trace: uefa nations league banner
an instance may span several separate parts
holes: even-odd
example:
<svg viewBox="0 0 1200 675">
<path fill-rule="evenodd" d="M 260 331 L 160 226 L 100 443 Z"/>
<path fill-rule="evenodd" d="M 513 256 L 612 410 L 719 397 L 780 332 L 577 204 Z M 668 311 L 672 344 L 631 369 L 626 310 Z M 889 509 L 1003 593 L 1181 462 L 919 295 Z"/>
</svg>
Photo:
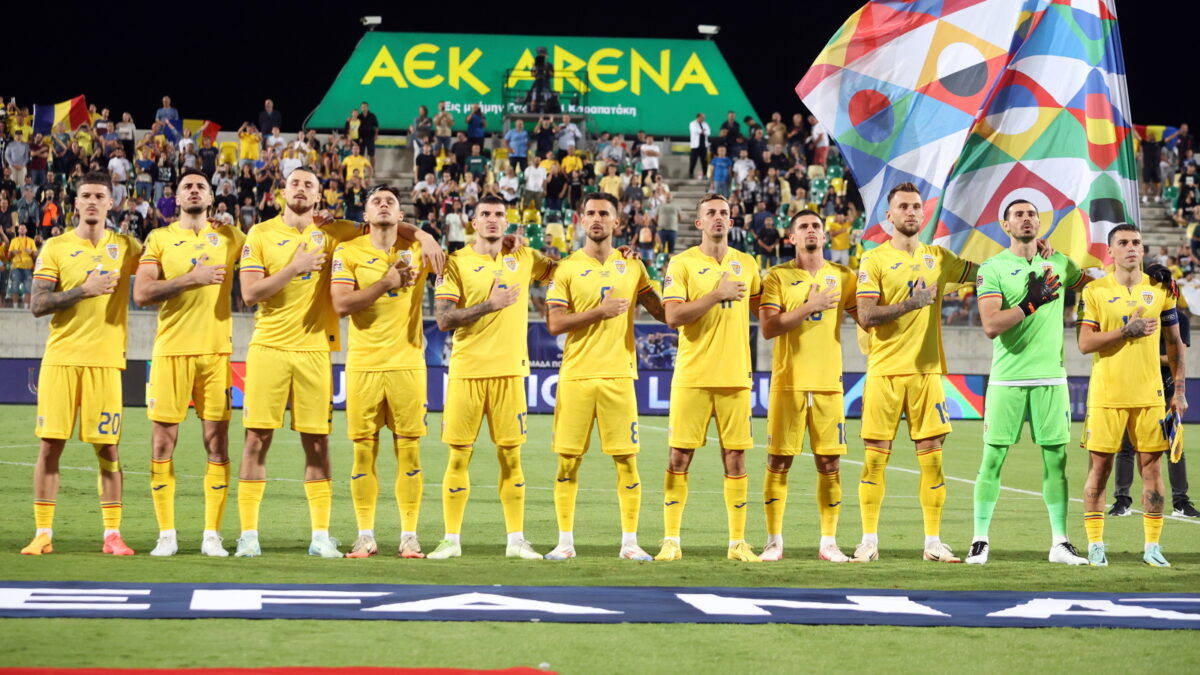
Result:
<svg viewBox="0 0 1200 675">
<path fill-rule="evenodd" d="M 444 101 L 455 119 L 454 130 L 464 130 L 473 104 L 480 104 L 490 132 L 501 130 L 503 114 L 525 112 L 524 95 L 535 83 L 531 71 L 539 47 L 545 47 L 555 75 L 549 85 L 557 95 L 563 112 L 589 116 L 592 133 L 603 131 L 630 134 L 642 130 L 653 135 L 686 135 L 689 122 L 701 111 L 707 114 L 714 131 L 731 109 L 739 121 L 748 115 L 758 118 L 714 41 L 702 40 L 369 32 L 362 39 L 306 123 L 309 128 L 342 128 L 351 112 L 366 100 L 384 129 L 405 130 L 411 125 L 420 105 L 428 106 L 431 116 L 437 112 L 437 103 Z"/>
</svg>

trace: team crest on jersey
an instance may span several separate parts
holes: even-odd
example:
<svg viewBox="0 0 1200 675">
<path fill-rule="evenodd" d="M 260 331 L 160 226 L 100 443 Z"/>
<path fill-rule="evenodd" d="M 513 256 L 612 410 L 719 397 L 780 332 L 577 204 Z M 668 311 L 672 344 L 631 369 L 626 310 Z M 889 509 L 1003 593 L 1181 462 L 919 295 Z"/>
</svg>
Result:
<svg viewBox="0 0 1200 675">
<path fill-rule="evenodd" d="M 831 289 L 835 287 L 837 283 L 837 277 L 830 275 L 826 275 L 824 278 L 827 288 Z"/>
<path fill-rule="evenodd" d="M 106 244 L 106 250 L 109 257 L 114 261 L 118 259 L 120 251 L 119 250 L 119 246 L 116 244 Z"/>
<path fill-rule="evenodd" d="M 325 242 L 325 236 L 324 232 L 320 231 L 313 231 L 310 236 L 311 240 L 315 246 L 323 247 Z"/>
<path fill-rule="evenodd" d="M 1150 291 L 1142 291 L 1142 298 L 1146 305 L 1152 305 L 1154 301 L 1155 297 L 1154 293 Z"/>
<path fill-rule="evenodd" d="M 932 270 L 935 266 L 936 262 L 934 256 L 928 254 L 924 254 L 923 258 L 926 268 Z"/>
<path fill-rule="evenodd" d="M 613 261 L 613 266 L 616 271 L 620 274 L 625 274 L 627 267 L 625 260 L 620 259 Z"/>
<path fill-rule="evenodd" d="M 243 246 L 241 257 L 243 259 L 249 258 L 251 255 L 251 248 L 248 244 Z"/>
<path fill-rule="evenodd" d="M 730 261 L 730 267 L 733 272 L 734 276 L 740 276 L 742 271 L 742 267 L 739 261 Z"/>
<path fill-rule="evenodd" d="M 219 245 L 220 239 L 219 235 L 216 233 L 207 233 L 206 236 L 208 242 L 211 246 L 215 247 Z"/>
<path fill-rule="evenodd" d="M 398 259 L 403 265 L 407 267 L 412 265 L 413 255 L 410 250 L 403 250 L 399 252 Z"/>
<path fill-rule="evenodd" d="M 513 256 L 505 256 L 503 260 L 504 264 L 510 272 L 516 272 L 518 268 L 518 263 L 517 259 Z"/>
</svg>

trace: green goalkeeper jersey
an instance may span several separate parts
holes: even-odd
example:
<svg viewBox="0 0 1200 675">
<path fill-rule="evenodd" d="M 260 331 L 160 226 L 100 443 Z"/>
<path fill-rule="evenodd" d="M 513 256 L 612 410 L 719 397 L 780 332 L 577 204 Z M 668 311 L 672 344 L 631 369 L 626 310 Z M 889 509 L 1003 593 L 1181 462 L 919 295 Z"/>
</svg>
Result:
<svg viewBox="0 0 1200 675">
<path fill-rule="evenodd" d="M 976 281 L 978 301 L 993 297 L 1001 298 L 1001 309 L 1016 307 L 1027 294 L 1030 271 L 1042 276 L 1049 270 L 1057 275 L 1063 286 L 1058 292 L 1058 298 L 1044 305 L 993 340 L 993 357 L 990 376 L 990 383 L 1022 383 L 1035 384 L 1039 381 L 1065 379 L 1063 316 L 1066 289 L 1079 282 L 1081 269 L 1066 256 L 1057 252 L 1048 259 L 1037 256 L 1028 261 L 1007 249 L 985 261 L 980 267 Z"/>
</svg>

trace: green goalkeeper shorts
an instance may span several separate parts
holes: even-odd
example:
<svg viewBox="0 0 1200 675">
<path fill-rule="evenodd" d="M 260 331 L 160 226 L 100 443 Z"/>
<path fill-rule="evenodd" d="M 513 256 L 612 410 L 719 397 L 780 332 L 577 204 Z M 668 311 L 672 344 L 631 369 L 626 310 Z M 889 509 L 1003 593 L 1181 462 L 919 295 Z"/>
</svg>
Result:
<svg viewBox="0 0 1200 675">
<path fill-rule="evenodd" d="M 1025 421 L 1029 421 L 1033 442 L 1041 446 L 1049 446 L 1069 443 L 1071 435 L 1070 405 L 1067 384 L 1037 386 L 1007 386 L 989 385 L 986 391 L 983 442 L 990 445 L 1010 446 L 1019 441 Z"/>
</svg>

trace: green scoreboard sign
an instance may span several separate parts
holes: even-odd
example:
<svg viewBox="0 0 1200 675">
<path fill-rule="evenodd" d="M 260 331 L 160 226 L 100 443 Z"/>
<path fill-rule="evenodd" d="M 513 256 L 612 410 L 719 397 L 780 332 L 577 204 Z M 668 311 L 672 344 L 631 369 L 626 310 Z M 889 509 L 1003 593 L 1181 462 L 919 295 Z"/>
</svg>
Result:
<svg viewBox="0 0 1200 675">
<path fill-rule="evenodd" d="M 538 47 L 545 47 L 556 76 L 550 86 L 557 92 L 563 112 L 590 115 L 592 132 L 634 133 L 640 130 L 657 135 L 687 135 L 687 124 L 700 112 L 705 113 L 714 132 L 731 109 L 740 121 L 746 114 L 758 118 L 714 41 L 698 40 L 371 32 L 364 36 L 306 124 L 318 128 L 342 127 L 351 111 L 366 100 L 384 129 L 407 130 L 421 105 L 428 105 L 431 115 L 442 100 L 455 116 L 455 129 L 463 129 L 472 104 L 480 104 L 487 117 L 488 131 L 499 131 L 503 114 L 524 112 L 520 94 L 533 86 L 532 68 Z"/>
</svg>

